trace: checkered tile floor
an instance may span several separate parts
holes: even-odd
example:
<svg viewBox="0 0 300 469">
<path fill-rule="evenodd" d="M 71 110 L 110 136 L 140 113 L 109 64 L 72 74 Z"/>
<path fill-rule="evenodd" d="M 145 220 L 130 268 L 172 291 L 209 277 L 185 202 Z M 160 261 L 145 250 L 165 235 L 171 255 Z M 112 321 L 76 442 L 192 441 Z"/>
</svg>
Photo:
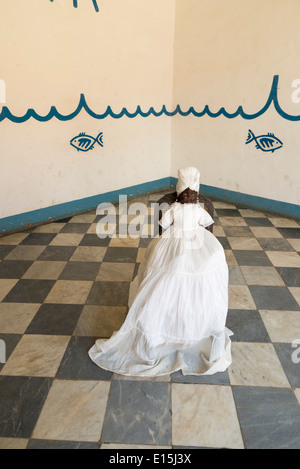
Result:
<svg viewBox="0 0 300 469">
<path fill-rule="evenodd" d="M 257 448 L 300 448 L 300 224 L 295 220 L 266 214 L 215 201 L 216 218 L 214 232 L 224 247 L 230 271 L 228 326 L 235 334 L 232 338 L 233 363 L 226 372 L 207 377 L 182 376 L 181 371 L 166 377 L 147 379 L 124 377 L 100 369 L 88 358 L 87 351 L 98 337 L 108 337 L 119 328 L 126 316 L 129 284 L 136 273 L 138 265 L 151 238 L 127 239 L 113 238 L 99 239 L 95 232 L 99 216 L 91 212 L 0 238 L 0 338 L 6 346 L 6 363 L 0 364 L 0 448 Z M 147 204 L 151 214 L 151 204 L 161 197 L 161 193 L 142 197 L 137 200 Z M 144 219 L 146 230 L 150 220 Z"/>
</svg>

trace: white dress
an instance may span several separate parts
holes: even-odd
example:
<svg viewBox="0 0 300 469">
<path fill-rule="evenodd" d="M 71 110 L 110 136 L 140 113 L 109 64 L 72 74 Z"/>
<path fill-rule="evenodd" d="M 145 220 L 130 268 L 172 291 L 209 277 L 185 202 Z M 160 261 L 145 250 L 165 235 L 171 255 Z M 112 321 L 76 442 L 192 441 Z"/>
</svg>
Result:
<svg viewBox="0 0 300 469">
<path fill-rule="evenodd" d="M 213 223 L 212 217 L 198 204 L 183 204 L 175 202 L 164 214 L 160 223 L 165 230 L 163 234 L 153 239 L 149 245 L 136 277 L 130 286 L 129 303 L 130 308 L 125 321 L 118 332 L 115 332 L 109 340 L 98 339 L 89 351 L 89 356 L 99 367 L 119 374 L 137 376 L 158 376 L 181 370 L 183 374 L 207 375 L 226 370 L 231 363 L 231 342 L 229 337 L 233 334 L 225 325 L 228 308 L 228 268 L 223 247 L 214 235 L 204 228 Z"/>
</svg>

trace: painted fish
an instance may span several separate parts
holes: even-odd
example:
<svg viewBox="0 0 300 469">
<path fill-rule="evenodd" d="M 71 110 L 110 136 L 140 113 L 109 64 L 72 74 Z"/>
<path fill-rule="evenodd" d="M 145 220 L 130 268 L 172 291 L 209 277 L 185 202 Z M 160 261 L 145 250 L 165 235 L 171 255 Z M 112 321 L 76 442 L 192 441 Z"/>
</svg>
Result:
<svg viewBox="0 0 300 469">
<path fill-rule="evenodd" d="M 268 135 L 263 135 L 256 137 L 251 130 L 249 130 L 247 139 L 245 143 L 247 144 L 253 141 L 253 139 L 256 143 L 256 148 L 266 152 L 270 152 L 269 151 L 273 152 L 283 146 L 283 143 L 276 137 L 271 133 L 266 134 Z"/>
<path fill-rule="evenodd" d="M 79 151 L 83 151 L 86 152 L 93 149 L 96 142 L 97 143 L 102 147 L 103 147 L 103 132 L 100 132 L 96 139 L 94 137 L 84 134 L 86 133 L 81 133 L 70 141 L 70 144 L 74 147 Z"/>
</svg>

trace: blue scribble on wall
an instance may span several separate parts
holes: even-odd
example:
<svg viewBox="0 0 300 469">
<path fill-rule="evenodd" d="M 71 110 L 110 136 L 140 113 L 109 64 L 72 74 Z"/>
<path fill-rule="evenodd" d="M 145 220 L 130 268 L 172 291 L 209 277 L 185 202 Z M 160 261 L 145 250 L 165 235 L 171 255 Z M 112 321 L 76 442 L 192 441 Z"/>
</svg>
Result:
<svg viewBox="0 0 300 469">
<path fill-rule="evenodd" d="M 253 132 L 249 129 L 247 139 L 245 143 L 247 144 L 253 141 L 257 142 L 256 143 L 256 148 L 261 150 L 265 152 L 273 152 L 283 146 L 283 143 L 276 137 L 271 133 L 266 134 L 268 135 L 263 135 L 256 137 Z"/>
<path fill-rule="evenodd" d="M 145 118 L 151 116 L 159 117 L 163 115 L 170 117 L 177 115 L 185 117 L 191 115 L 195 117 L 202 117 L 206 115 L 213 118 L 216 118 L 222 115 L 228 119 L 232 119 L 240 116 L 246 120 L 252 120 L 257 118 L 264 114 L 269 109 L 272 104 L 279 115 L 284 119 L 291 121 L 300 121 L 300 115 L 291 115 L 285 112 L 280 106 L 278 100 L 278 87 L 279 75 L 274 75 L 272 84 L 269 96 L 265 105 L 260 110 L 253 114 L 248 114 L 244 111 L 242 106 L 239 106 L 235 112 L 231 113 L 227 112 L 223 106 L 215 113 L 210 110 L 207 104 L 202 111 L 197 112 L 194 107 L 190 107 L 187 111 L 182 111 L 178 104 L 174 111 L 167 111 L 165 104 L 160 111 L 156 111 L 151 106 L 148 112 L 143 112 L 138 104 L 136 111 L 131 113 L 125 107 L 117 114 L 113 112 L 109 105 L 103 114 L 98 114 L 90 109 L 86 102 L 84 93 L 80 95 L 80 100 L 77 109 L 69 115 L 64 115 L 57 111 L 56 107 L 52 106 L 49 112 L 46 116 L 41 116 L 33 109 L 28 109 L 24 116 L 19 117 L 12 114 L 6 106 L 3 106 L 0 116 L 0 122 L 7 119 L 15 123 L 21 123 L 25 122 L 31 118 L 35 119 L 40 122 L 46 122 L 50 120 L 54 117 L 61 121 L 68 121 L 74 118 L 84 109 L 88 115 L 95 119 L 101 120 L 110 117 L 117 119 L 124 117 L 133 118 L 140 116 Z"/>
<path fill-rule="evenodd" d="M 78 135 L 71 140 L 69 143 L 79 151 L 87 152 L 88 151 L 94 149 L 95 142 L 96 143 L 98 143 L 102 148 L 103 146 L 103 132 L 99 133 L 99 135 L 95 138 L 91 136 L 87 135 L 83 132 Z"/>
<path fill-rule="evenodd" d="M 92 0 L 92 2 L 97 13 L 98 11 L 99 13 L 99 8 L 97 4 L 97 0 Z M 73 0 L 73 5 L 76 9 L 78 6 L 78 0 Z M 55 0 L 49 0 L 52 2 Z"/>
</svg>

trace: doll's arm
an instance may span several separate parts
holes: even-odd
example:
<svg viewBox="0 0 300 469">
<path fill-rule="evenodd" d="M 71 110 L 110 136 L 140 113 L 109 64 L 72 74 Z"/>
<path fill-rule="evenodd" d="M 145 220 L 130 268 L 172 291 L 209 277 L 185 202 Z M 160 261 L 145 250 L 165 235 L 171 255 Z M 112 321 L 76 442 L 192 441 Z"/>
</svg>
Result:
<svg viewBox="0 0 300 469">
<path fill-rule="evenodd" d="M 174 210 L 172 206 L 164 212 L 160 220 L 159 221 L 159 233 L 161 236 L 163 228 L 165 230 L 174 223 Z"/>
<path fill-rule="evenodd" d="M 205 209 L 201 208 L 201 213 L 199 221 L 199 224 L 210 231 L 211 231 L 210 227 L 214 222 L 213 218 L 210 215 Z"/>
</svg>

